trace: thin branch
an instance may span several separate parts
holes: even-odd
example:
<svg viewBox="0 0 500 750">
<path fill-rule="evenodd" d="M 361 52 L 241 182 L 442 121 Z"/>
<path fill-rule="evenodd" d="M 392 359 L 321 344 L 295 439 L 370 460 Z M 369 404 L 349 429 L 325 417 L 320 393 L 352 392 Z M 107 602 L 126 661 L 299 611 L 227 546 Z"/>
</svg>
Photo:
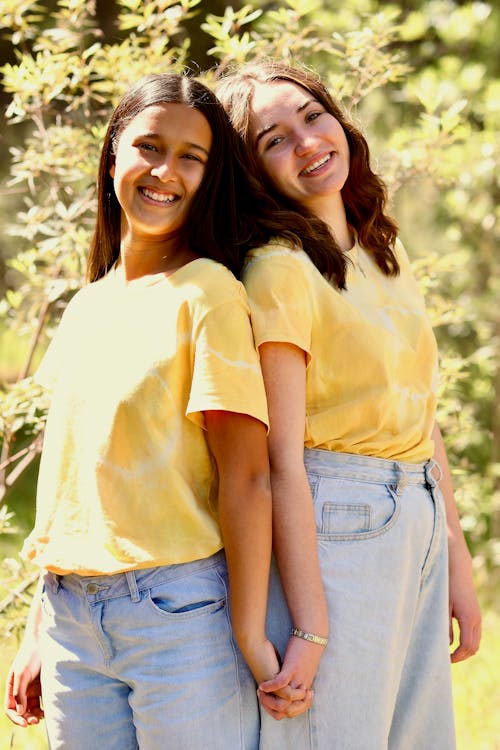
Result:
<svg viewBox="0 0 500 750">
<path fill-rule="evenodd" d="M 0 192 L 0 196 L 19 194 L 23 194 L 27 193 L 25 187 L 21 186 L 20 187 L 12 188 L 1 189 Z"/>
<path fill-rule="evenodd" d="M 11 443 L 12 436 L 9 430 L 4 435 L 2 447 L 0 453 L 0 488 L 4 488 L 6 485 L 6 473 L 4 467 L 5 462 L 9 459 Z M 0 503 L 3 496 L 0 489 Z"/>
<path fill-rule="evenodd" d="M 31 444 L 29 447 L 29 451 L 4 480 L 0 486 L 0 505 L 1 505 L 8 490 L 18 479 L 37 457 L 41 453 L 43 438 L 43 433 L 40 433 Z"/>
<path fill-rule="evenodd" d="M 17 379 L 18 382 L 27 376 L 31 365 L 35 350 L 41 334 L 50 303 L 49 298 L 45 298 L 41 305 L 38 317 L 37 326 L 31 338 L 26 361 Z M 0 452 L 0 505 L 7 490 L 14 480 L 10 481 L 12 474 L 7 478 L 5 472 L 5 467 L 11 463 L 10 458 L 10 454 L 12 435 L 9 434 L 4 437 L 2 448 Z M 52 276 L 57 277 L 59 270 L 57 268 Z M 16 478 L 21 474 L 15 474 Z M 32 458 L 28 463 L 31 463 Z"/>
<path fill-rule="evenodd" d="M 24 592 L 34 583 L 38 580 L 40 573 L 39 571 L 34 571 L 25 579 L 21 583 L 17 588 L 4 598 L 2 602 L 0 602 L 0 614 L 4 613 L 10 606 L 14 604 L 15 600 L 23 596 Z"/>
<path fill-rule="evenodd" d="M 32 451 L 35 439 L 30 445 L 22 449 L 15 454 L 12 455 L 8 458 L 2 463 L 0 465 L 0 471 L 4 471 L 9 465 L 15 462 L 21 458 L 27 453 Z"/>
<path fill-rule="evenodd" d="M 32 361 L 43 327 L 49 306 L 51 304 L 48 298 L 45 298 L 42 303 L 40 309 L 36 328 L 31 338 L 28 350 L 28 354 L 24 365 L 18 377 L 18 381 L 24 379 L 27 375 L 30 369 Z"/>
</svg>

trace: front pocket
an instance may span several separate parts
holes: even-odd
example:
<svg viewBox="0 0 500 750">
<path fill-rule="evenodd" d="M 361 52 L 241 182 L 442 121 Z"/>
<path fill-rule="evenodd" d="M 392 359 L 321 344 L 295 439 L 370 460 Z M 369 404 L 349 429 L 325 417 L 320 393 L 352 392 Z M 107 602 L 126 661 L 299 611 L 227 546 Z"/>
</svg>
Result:
<svg viewBox="0 0 500 750">
<path fill-rule="evenodd" d="M 180 577 L 152 587 L 145 592 L 145 596 L 151 608 L 162 616 L 179 619 L 191 619 L 214 613 L 226 607 L 226 597 L 224 584 L 216 569 L 210 568 L 193 574 Z"/>
<path fill-rule="evenodd" d="M 326 502 L 323 507 L 322 518 L 322 533 L 330 534 L 339 533 L 361 533 L 371 531 L 371 509 L 369 505 L 359 504 L 338 504 L 330 502 Z"/>
<path fill-rule="evenodd" d="M 381 535 L 390 529 L 396 521 L 400 512 L 400 499 L 390 486 L 364 481 L 322 477 L 315 500 L 315 510 L 318 535 L 322 540 L 351 541 L 367 539 Z"/>
</svg>

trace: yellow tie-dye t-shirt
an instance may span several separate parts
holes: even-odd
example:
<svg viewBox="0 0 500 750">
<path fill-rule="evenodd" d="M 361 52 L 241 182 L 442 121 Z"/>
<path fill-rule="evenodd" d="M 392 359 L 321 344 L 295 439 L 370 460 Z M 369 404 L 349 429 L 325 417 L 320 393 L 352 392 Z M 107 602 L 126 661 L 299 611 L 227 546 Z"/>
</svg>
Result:
<svg viewBox="0 0 500 750">
<path fill-rule="evenodd" d="M 57 573 L 108 574 L 143 567 L 180 563 L 209 556 L 223 547 L 217 517 L 217 484 L 215 466 L 207 445 L 203 411 L 222 410 L 249 415 L 267 424 L 265 393 L 252 333 L 245 289 L 226 268 L 203 257 L 187 264 L 168 277 L 161 275 L 124 285 L 112 270 L 106 277 L 81 289 L 72 299 L 36 376 L 52 393 L 38 483 L 36 524 L 24 547 L 24 556 Z"/>
<path fill-rule="evenodd" d="M 369 254 L 357 245 L 347 254 L 351 259 L 347 273 L 347 291 L 339 291 L 326 281 L 304 252 L 276 242 L 249 253 L 243 279 L 249 296 L 255 338 L 258 346 L 266 342 L 287 342 L 302 348 L 307 354 L 305 447 L 309 447 L 411 462 L 425 461 L 433 455 L 431 435 L 435 415 L 437 380 L 437 352 L 435 338 L 403 246 L 397 241 L 396 252 L 401 268 L 399 277 L 389 277 L 381 273 Z"/>
</svg>

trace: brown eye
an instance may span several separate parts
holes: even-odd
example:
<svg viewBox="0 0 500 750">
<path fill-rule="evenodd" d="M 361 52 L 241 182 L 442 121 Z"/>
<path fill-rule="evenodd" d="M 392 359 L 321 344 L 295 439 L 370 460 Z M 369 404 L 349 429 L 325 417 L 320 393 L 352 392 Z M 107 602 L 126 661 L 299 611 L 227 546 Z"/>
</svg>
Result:
<svg viewBox="0 0 500 750">
<path fill-rule="evenodd" d="M 266 150 L 268 150 L 274 146 L 279 144 L 284 140 L 284 136 L 277 136 L 268 141 L 266 145 Z"/>
</svg>

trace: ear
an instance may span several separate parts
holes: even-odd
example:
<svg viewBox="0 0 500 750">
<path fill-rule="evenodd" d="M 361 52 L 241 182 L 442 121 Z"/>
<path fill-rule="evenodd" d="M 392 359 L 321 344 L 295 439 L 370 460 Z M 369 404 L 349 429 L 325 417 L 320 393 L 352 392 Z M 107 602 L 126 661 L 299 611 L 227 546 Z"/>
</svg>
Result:
<svg viewBox="0 0 500 750">
<path fill-rule="evenodd" d="M 114 179 L 115 173 L 115 163 L 113 160 L 113 162 L 109 169 L 109 173 L 112 178 L 113 179 Z"/>
</svg>

